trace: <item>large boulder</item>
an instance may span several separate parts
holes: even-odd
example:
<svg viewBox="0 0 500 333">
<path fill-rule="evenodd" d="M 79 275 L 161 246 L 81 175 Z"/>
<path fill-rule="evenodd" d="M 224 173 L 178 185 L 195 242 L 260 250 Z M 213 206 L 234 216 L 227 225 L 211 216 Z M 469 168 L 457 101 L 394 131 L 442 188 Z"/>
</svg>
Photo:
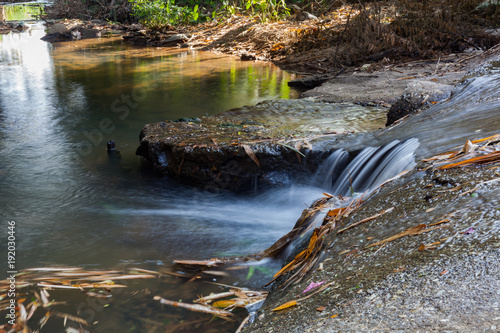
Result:
<svg viewBox="0 0 500 333">
<path fill-rule="evenodd" d="M 137 150 L 137 154 L 149 161 L 160 171 L 186 183 L 202 187 L 209 191 L 214 192 L 225 190 L 240 192 L 273 185 L 286 184 L 292 180 L 309 175 L 317 168 L 320 158 L 307 159 L 297 153 L 292 143 L 284 141 L 284 137 L 275 137 L 270 126 L 251 124 L 213 123 L 186 121 L 171 121 L 149 124 L 142 129 L 140 136 L 140 145 Z M 303 154 L 327 156 L 327 153 L 319 151 L 312 152 L 305 145 L 299 148 Z"/>
</svg>

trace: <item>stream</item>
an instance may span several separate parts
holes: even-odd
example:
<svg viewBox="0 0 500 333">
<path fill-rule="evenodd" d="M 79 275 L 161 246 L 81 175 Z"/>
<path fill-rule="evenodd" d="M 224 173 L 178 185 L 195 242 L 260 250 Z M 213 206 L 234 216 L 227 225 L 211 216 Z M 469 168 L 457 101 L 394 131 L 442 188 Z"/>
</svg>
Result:
<svg viewBox="0 0 500 333">
<path fill-rule="evenodd" d="M 132 48 L 117 37 L 73 41 L 51 44 L 41 41 L 45 29 L 40 23 L 29 23 L 31 30 L 0 36 L 0 207 L 2 214 L 0 256 L 6 258 L 7 221 L 16 221 L 16 268 L 20 270 L 33 267 L 58 266 L 76 266 L 88 269 L 105 269 L 136 267 L 158 271 L 170 267 L 174 259 L 203 259 L 256 253 L 268 247 L 291 229 L 303 210 L 326 191 L 350 193 L 345 174 L 336 182 L 348 163 L 344 152 L 338 151 L 329 159 L 335 163 L 320 168 L 311 183 L 241 195 L 225 193 L 214 194 L 180 184 L 160 174 L 148 163 L 135 155 L 139 133 L 144 124 L 184 117 L 201 117 L 269 100 L 298 98 L 298 93 L 288 87 L 287 82 L 296 76 L 267 63 L 241 61 L 233 57 L 182 49 Z M 126 291 L 115 292 L 111 301 L 99 302 L 78 291 L 53 291 L 51 297 L 68 301 L 60 310 L 81 317 L 91 323 L 91 332 L 154 332 L 159 328 L 179 332 L 233 332 L 247 313 L 240 311 L 236 321 L 210 320 L 210 316 L 171 307 L 161 307 L 152 297 L 159 294 L 168 299 L 190 301 L 198 296 L 221 291 L 220 287 L 199 281 L 188 283 L 174 277 L 130 282 Z M 367 148 L 348 164 L 359 174 L 361 183 L 374 186 L 406 169 L 413 167 L 416 149 L 427 154 L 459 143 L 467 133 L 483 136 L 498 130 L 497 76 L 473 81 L 457 94 L 470 99 L 482 97 L 481 104 L 491 106 L 477 122 L 469 110 L 479 107 L 479 101 L 465 104 L 459 99 L 451 104 L 434 108 L 434 118 L 422 123 L 412 120 L 415 127 L 411 130 L 403 126 L 394 128 L 392 137 L 380 138 L 373 134 L 364 139 L 381 148 Z M 281 262 L 263 262 L 237 271 L 229 277 L 213 279 L 226 284 L 259 288 L 279 269 Z M 355 111 L 357 132 L 383 126 L 383 110 L 350 106 Z M 431 131 L 431 123 L 449 112 L 452 106 L 471 118 L 467 125 L 447 122 L 450 139 Z M 61 318 L 49 320 L 40 332 L 68 332 Z M 305 118 L 298 122 L 304 127 L 308 120 L 316 127 L 327 114 L 319 111 L 309 117 L 301 105 Z M 492 81 L 491 98 L 484 101 L 480 83 Z M 119 154 L 107 155 L 106 142 L 111 139 L 116 142 Z M 492 119 L 482 131 L 480 121 Z M 264 121 L 268 113 L 263 112 L 259 119 Z M 182 327 L 177 325 L 190 322 L 195 324 Z M 330 112 L 338 113 L 340 106 Z"/>
<path fill-rule="evenodd" d="M 1 245 L 7 237 L 7 220 L 16 222 L 16 269 L 55 266 L 77 266 L 89 269 L 107 269 L 125 267 L 139 267 L 158 271 L 171 265 L 174 259 L 203 259 L 215 257 L 244 255 L 262 251 L 290 230 L 303 209 L 321 194 L 322 189 L 304 185 L 245 195 L 213 194 L 182 185 L 161 175 L 135 154 L 141 128 L 147 123 L 186 117 L 201 117 L 271 99 L 293 99 L 299 96 L 286 83 L 296 76 L 264 62 L 241 62 L 238 58 L 180 49 L 134 48 L 123 43 L 120 37 L 80 40 L 52 44 L 39 40 L 45 33 L 41 24 L 29 22 L 30 31 L 0 35 L 0 205 L 2 213 Z M 175 279 L 133 282 L 126 293 L 116 293 L 111 303 L 89 306 L 92 299 L 78 292 L 60 294 L 57 290 L 51 295 L 69 302 L 61 311 L 78 315 L 92 323 L 92 332 L 145 332 L 149 320 L 156 320 L 166 325 L 198 319 L 201 315 L 183 310 L 164 308 L 165 314 L 159 314 L 159 304 L 152 300 L 153 293 L 160 293 L 175 300 L 188 299 L 214 291 L 215 286 L 184 284 Z M 278 269 L 280 263 L 269 263 L 263 268 L 242 271 L 221 282 L 241 285 L 259 287 Z M 238 324 L 219 321 L 207 324 L 204 330 L 233 331 Z M 64 332 L 63 319 L 50 319 L 40 332 Z M 110 138 L 116 142 L 119 155 L 107 156 L 106 143 Z M 373 127 L 373 117 L 369 117 L 365 125 Z M 316 109 L 312 124 L 319 122 Z M 0 254 L 6 258 L 6 249 L 2 246 Z M 351 106 L 357 113 L 364 108 Z M 128 300 L 131 292 L 135 295 L 133 301 Z"/>
</svg>

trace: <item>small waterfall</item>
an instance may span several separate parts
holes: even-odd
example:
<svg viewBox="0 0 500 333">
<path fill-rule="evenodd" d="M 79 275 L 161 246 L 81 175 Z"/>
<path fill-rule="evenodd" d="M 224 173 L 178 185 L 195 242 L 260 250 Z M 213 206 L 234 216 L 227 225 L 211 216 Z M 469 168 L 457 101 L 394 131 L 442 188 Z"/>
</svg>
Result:
<svg viewBox="0 0 500 333">
<path fill-rule="evenodd" d="M 313 183 L 321 187 L 324 187 L 323 184 L 332 184 L 338 178 L 349 162 L 349 153 L 342 149 L 340 149 L 333 152 L 320 166 L 314 177 Z"/>
<path fill-rule="evenodd" d="M 331 192 L 331 194 L 337 195 L 350 196 L 352 186 L 352 191 L 361 192 L 372 189 L 388 179 L 404 171 L 415 167 L 414 154 L 419 145 L 418 139 L 410 139 L 403 142 L 396 140 L 382 147 L 368 147 L 364 149 L 349 163 L 349 153 L 342 149 L 333 152 L 328 158 L 320 167 L 315 177 L 315 183 Z"/>
</svg>

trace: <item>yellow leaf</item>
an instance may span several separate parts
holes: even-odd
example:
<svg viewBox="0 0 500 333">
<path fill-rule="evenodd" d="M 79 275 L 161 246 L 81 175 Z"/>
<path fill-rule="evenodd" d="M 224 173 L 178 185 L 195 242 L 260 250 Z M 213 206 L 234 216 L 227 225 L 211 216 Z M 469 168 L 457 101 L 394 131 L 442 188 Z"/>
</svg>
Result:
<svg viewBox="0 0 500 333">
<path fill-rule="evenodd" d="M 337 314 L 331 316 L 332 319 L 337 317 L 339 315 Z"/>
<path fill-rule="evenodd" d="M 225 308 L 234 304 L 236 302 L 233 300 L 219 300 L 221 301 L 214 302 L 213 305 L 214 307 L 221 308 Z"/>
<path fill-rule="evenodd" d="M 273 309 L 272 310 L 273 312 L 283 310 L 297 305 L 297 301 L 296 303 L 295 299 Z"/>
</svg>

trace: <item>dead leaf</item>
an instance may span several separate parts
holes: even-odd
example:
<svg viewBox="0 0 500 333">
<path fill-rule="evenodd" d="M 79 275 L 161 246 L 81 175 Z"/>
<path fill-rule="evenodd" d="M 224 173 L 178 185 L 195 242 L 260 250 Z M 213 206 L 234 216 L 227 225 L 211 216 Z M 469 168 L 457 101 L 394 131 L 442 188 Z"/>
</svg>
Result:
<svg viewBox="0 0 500 333">
<path fill-rule="evenodd" d="M 297 301 L 293 300 L 283 304 L 271 310 L 274 312 L 279 311 L 296 306 L 297 305 Z"/>
<path fill-rule="evenodd" d="M 376 214 L 370 217 L 364 219 L 348 226 L 338 231 L 337 234 L 339 234 L 351 228 L 363 223 L 367 222 L 376 218 L 387 213 L 391 212 L 396 207 L 391 207 Z"/>
<path fill-rule="evenodd" d="M 316 309 L 316 311 L 321 312 L 323 312 L 325 309 L 325 307 L 323 306 L 319 307 Z"/>
<path fill-rule="evenodd" d="M 468 139 L 466 143 L 463 147 L 461 151 L 461 152 L 465 154 L 473 152 L 473 151 L 479 146 L 474 144 L 469 140 Z"/>
<path fill-rule="evenodd" d="M 210 267 L 211 267 L 215 266 L 219 264 L 223 264 L 225 262 L 219 259 L 211 259 L 209 260 L 200 260 L 202 261 L 196 260 L 174 260 L 174 263 L 182 265 L 205 266 Z"/>
<path fill-rule="evenodd" d="M 402 232 L 388 238 L 384 239 L 380 241 L 367 246 L 367 248 L 383 244 L 397 239 L 406 236 L 416 234 L 421 231 L 425 229 L 427 226 L 426 224 L 421 224 L 416 226 L 415 226 L 408 229 Z"/>
<path fill-rule="evenodd" d="M 475 164 L 488 164 L 498 162 L 500 162 L 500 151 L 496 151 L 489 154 L 484 155 L 464 160 L 459 162 L 443 165 L 438 167 L 437 169 L 440 170 L 444 170 L 457 167 L 467 166 Z"/>
<path fill-rule="evenodd" d="M 337 317 L 339 315 L 337 314 L 331 316 L 332 319 Z"/>
<path fill-rule="evenodd" d="M 242 145 L 242 146 L 249 157 L 260 167 L 260 163 L 250 146 L 246 145 Z"/>
<path fill-rule="evenodd" d="M 214 307 L 221 308 L 225 308 L 232 305 L 236 303 L 236 301 L 234 300 L 222 300 L 215 302 L 212 304 Z"/>
</svg>

